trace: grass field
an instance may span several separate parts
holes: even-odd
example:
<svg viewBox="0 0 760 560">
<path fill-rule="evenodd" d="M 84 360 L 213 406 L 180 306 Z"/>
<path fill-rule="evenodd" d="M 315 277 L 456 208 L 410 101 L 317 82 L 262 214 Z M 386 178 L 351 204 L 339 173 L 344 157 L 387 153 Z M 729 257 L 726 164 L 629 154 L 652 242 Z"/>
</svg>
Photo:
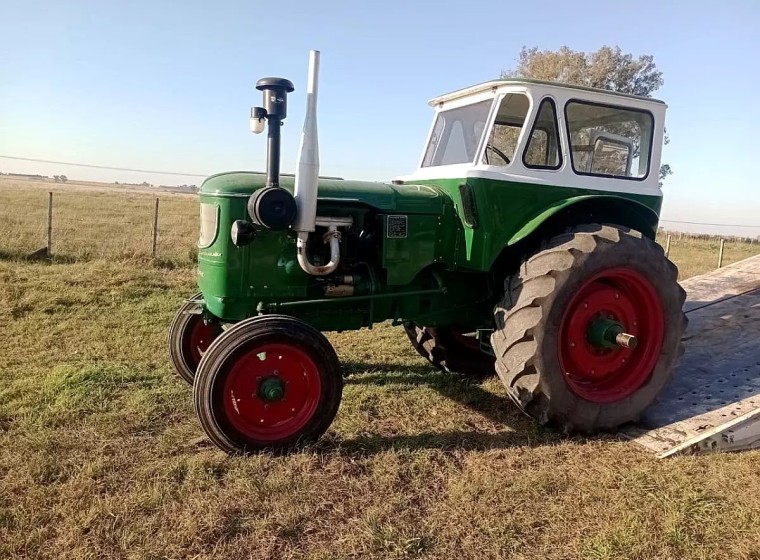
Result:
<svg viewBox="0 0 760 560">
<path fill-rule="evenodd" d="M 190 218 L 174 223 L 188 238 L 163 247 L 168 256 L 152 262 L 141 249 L 113 258 L 84 236 L 50 263 L 17 259 L 26 217 L 18 212 L 12 229 L 6 211 L 0 245 L 0 300 L 4 341 L 0 359 L 0 558 L 99 559 L 400 558 L 481 559 L 496 558 L 669 559 L 760 558 L 760 452 L 658 461 L 616 437 L 566 438 L 539 427 L 516 411 L 495 379 L 478 384 L 433 370 L 412 349 L 400 329 L 382 325 L 373 330 L 329 335 L 345 367 L 346 385 L 338 419 L 317 446 L 286 456 L 228 457 L 209 445 L 195 420 L 188 387 L 173 374 L 167 358 L 166 329 L 181 300 L 195 290 L 191 248 L 195 238 L 195 201 L 164 195 L 179 217 L 186 203 Z M 114 209 L 110 219 L 141 223 L 152 202 L 127 193 L 103 194 L 68 192 L 71 216 L 102 218 L 104 209 Z M 717 247 L 675 240 L 670 253 L 685 275 L 709 270 L 717 261 Z M 726 262 L 758 252 L 758 245 L 728 244 Z M 0 188 L 0 209 L 35 194 Z M 44 214 L 48 185 L 39 186 Z"/>
<path fill-rule="evenodd" d="M 191 266 L 195 257 L 195 243 L 197 239 L 198 207 L 197 197 L 193 195 L 160 191 L 100 185 L 69 183 L 62 185 L 49 182 L 21 180 L 0 176 L 0 250 L 7 256 L 25 256 L 45 246 L 47 238 L 48 192 L 53 192 L 52 249 L 59 260 L 88 260 L 96 258 L 141 258 L 152 255 L 152 231 L 156 197 L 160 199 L 157 244 L 157 256 L 181 266 Z"/>
</svg>

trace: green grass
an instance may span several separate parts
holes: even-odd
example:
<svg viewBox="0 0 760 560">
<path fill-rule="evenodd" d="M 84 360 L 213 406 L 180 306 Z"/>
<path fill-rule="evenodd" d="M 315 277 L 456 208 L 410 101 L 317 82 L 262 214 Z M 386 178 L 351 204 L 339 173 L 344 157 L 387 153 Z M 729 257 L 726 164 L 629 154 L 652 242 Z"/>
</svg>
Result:
<svg viewBox="0 0 760 560">
<path fill-rule="evenodd" d="M 538 426 L 511 405 L 496 378 L 479 384 L 433 370 L 412 349 L 401 330 L 383 324 L 374 329 L 330 335 L 346 372 L 344 399 L 336 421 L 318 445 L 286 456 L 227 457 L 207 442 L 194 417 L 189 388 L 173 374 L 166 353 L 166 329 L 182 299 L 194 291 L 194 271 L 180 252 L 175 258 L 155 262 L 138 254 L 118 259 L 86 255 L 60 256 L 51 263 L 21 260 L 8 255 L 0 263 L 3 346 L 0 359 L 0 558 L 80 559 L 421 558 L 671 559 L 760 558 L 758 452 L 659 460 L 614 437 L 566 438 Z"/>
</svg>

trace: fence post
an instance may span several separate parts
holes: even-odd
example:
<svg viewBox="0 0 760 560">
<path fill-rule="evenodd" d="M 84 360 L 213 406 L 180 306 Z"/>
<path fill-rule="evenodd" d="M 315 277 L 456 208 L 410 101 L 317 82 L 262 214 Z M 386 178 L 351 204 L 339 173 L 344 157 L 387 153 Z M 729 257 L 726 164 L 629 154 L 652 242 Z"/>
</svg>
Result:
<svg viewBox="0 0 760 560">
<path fill-rule="evenodd" d="M 153 221 L 152 240 L 152 258 L 156 259 L 157 235 L 158 223 L 159 203 L 159 199 L 160 198 L 156 197 Z"/>
<path fill-rule="evenodd" d="M 672 235 L 668 234 L 666 242 L 665 254 L 666 258 L 669 258 L 669 254 L 671 243 L 671 236 Z"/>
<path fill-rule="evenodd" d="M 721 268 L 722 266 L 723 257 L 724 253 L 724 248 L 725 240 L 721 238 L 720 245 L 718 263 L 718 268 Z"/>
<path fill-rule="evenodd" d="M 48 209 L 47 232 L 47 237 L 46 256 L 49 258 L 52 254 L 52 224 L 53 202 L 53 192 L 49 192 Z"/>
</svg>

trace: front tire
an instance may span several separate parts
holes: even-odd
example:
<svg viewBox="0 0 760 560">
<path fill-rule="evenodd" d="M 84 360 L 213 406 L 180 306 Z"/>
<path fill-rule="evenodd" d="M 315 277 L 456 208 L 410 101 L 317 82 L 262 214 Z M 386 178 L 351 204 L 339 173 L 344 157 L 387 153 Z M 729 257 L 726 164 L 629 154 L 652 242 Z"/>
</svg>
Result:
<svg viewBox="0 0 760 560">
<path fill-rule="evenodd" d="M 522 410 L 542 423 L 553 423 L 566 432 L 578 431 L 589 433 L 614 429 L 624 423 L 637 420 L 641 412 L 652 403 L 671 377 L 676 359 L 682 352 L 681 336 L 688 322 L 682 310 L 686 292 L 677 284 L 677 268 L 664 255 L 662 248 L 653 241 L 630 229 L 592 224 L 578 227 L 547 242 L 545 249 L 529 258 L 506 283 L 503 301 L 495 309 L 496 328 L 491 339 L 496 355 L 496 369 L 510 396 Z M 627 348 L 599 340 L 592 329 L 597 325 L 616 324 L 638 341 L 636 348 Z"/>
<path fill-rule="evenodd" d="M 271 315 L 251 318 L 235 325 L 217 339 L 203 357 L 199 366 L 193 392 L 196 413 L 205 432 L 215 445 L 230 454 L 248 453 L 264 450 L 280 451 L 316 441 L 330 426 L 338 410 L 342 394 L 342 378 L 336 353 L 323 334 L 304 322 L 288 316 Z"/>
<path fill-rule="evenodd" d="M 195 373 L 203 354 L 208 348 L 216 337 L 222 332 L 221 325 L 218 321 L 208 319 L 203 312 L 202 293 L 196 293 L 179 308 L 169 328 L 169 352 L 170 360 L 176 372 L 183 380 L 192 386 Z"/>
</svg>

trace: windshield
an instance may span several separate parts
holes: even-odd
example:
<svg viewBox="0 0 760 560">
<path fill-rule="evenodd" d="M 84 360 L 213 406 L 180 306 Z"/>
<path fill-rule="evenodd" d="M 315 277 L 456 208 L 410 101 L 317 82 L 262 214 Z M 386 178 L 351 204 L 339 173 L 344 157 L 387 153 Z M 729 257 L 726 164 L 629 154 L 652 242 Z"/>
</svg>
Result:
<svg viewBox="0 0 760 560">
<path fill-rule="evenodd" d="M 439 112 L 436 119 L 430 139 L 423 158 L 422 167 L 426 167 L 466 163 L 475 161 L 477 149 L 483 134 L 488 116 L 492 103 L 491 99 L 481 102 L 445 111 Z"/>
</svg>

